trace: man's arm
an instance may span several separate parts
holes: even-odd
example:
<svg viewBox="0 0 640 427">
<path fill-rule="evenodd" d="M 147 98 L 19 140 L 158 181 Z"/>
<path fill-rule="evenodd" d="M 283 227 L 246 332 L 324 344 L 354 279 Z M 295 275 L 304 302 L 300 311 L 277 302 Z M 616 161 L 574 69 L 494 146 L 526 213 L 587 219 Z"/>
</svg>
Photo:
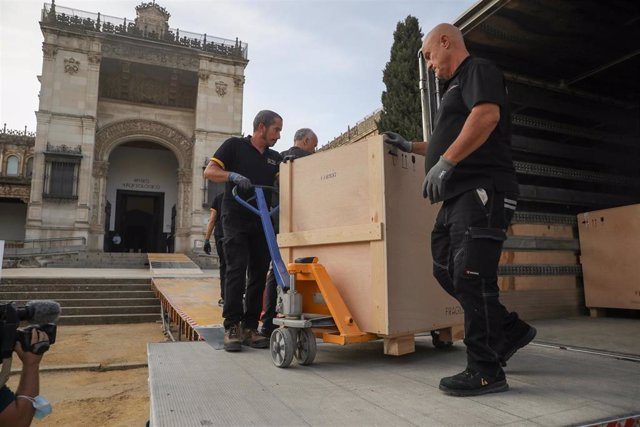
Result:
<svg viewBox="0 0 640 427">
<path fill-rule="evenodd" d="M 425 156 L 427 151 L 428 142 L 424 141 L 420 142 L 414 141 L 412 145 L 412 153 L 420 155 Z"/>
<path fill-rule="evenodd" d="M 230 173 L 221 168 L 219 164 L 214 161 L 210 161 L 205 169 L 204 174 L 205 178 L 211 181 L 220 183 L 229 181 L 229 175 Z"/>
<path fill-rule="evenodd" d="M 456 139 L 442 156 L 447 160 L 456 164 L 464 159 L 485 143 L 490 135 L 496 127 L 500 119 L 500 110 L 498 104 L 488 103 L 482 103 L 474 106 L 466 120 L 460 133 Z"/>
<path fill-rule="evenodd" d="M 212 208 L 210 210 L 210 216 L 209 221 L 207 225 L 207 228 L 205 236 L 205 240 L 210 240 L 214 227 L 214 226 L 216 219 L 217 213 L 216 209 Z"/>
<path fill-rule="evenodd" d="M 402 136 L 395 132 L 387 131 L 382 133 L 382 138 L 384 143 L 388 144 L 405 152 L 412 153 L 425 156 L 426 154 L 428 142 L 412 142 L 408 141 Z"/>
</svg>

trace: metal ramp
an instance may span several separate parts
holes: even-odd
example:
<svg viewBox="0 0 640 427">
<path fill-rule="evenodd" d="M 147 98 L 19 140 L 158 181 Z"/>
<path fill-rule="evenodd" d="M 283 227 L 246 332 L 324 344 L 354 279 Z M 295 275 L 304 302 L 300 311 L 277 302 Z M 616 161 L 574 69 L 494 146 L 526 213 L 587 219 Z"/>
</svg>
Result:
<svg viewBox="0 0 640 427">
<path fill-rule="evenodd" d="M 338 425 L 355 426 L 385 425 L 402 426 L 426 425 L 431 426 L 471 425 L 478 426 L 511 425 L 549 426 L 584 425 L 599 420 L 640 413 L 640 370 L 636 362 L 534 345 L 522 349 L 506 369 L 511 391 L 470 398 L 457 398 L 444 395 L 437 389 L 441 376 L 458 372 L 467 359 L 464 346 L 458 342 L 448 351 L 435 351 L 428 337 L 416 338 L 416 352 L 401 358 L 383 356 L 380 341 L 345 346 L 320 344 L 319 358 L 310 366 L 295 365 L 286 370 L 274 368 L 268 351 L 244 347 L 241 353 L 218 352 L 205 342 L 151 343 L 148 347 L 151 427 L 173 426 L 196 427 L 211 425 L 232 426 L 260 425 L 295 426 L 311 425 L 318 426 Z"/>
<path fill-rule="evenodd" d="M 197 277 L 203 274 L 201 269 L 184 254 L 176 253 L 148 253 L 149 265 L 152 275 L 152 289 L 161 303 L 164 331 L 173 338 L 170 331 L 170 324 L 176 325 L 178 330 L 178 340 L 189 340 L 214 339 L 221 343 L 223 334 L 222 323 L 222 309 L 216 304 L 220 293 L 219 280 L 205 277 Z"/>
<path fill-rule="evenodd" d="M 201 270 L 190 258 L 183 254 L 179 253 L 148 253 L 149 267 L 154 277 L 161 276 L 166 277 L 203 274 Z"/>
</svg>

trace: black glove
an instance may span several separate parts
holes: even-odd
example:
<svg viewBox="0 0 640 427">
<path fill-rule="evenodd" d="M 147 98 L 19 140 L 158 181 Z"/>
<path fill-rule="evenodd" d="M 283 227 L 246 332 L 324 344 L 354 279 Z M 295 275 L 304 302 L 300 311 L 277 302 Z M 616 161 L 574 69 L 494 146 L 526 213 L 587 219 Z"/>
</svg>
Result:
<svg viewBox="0 0 640 427">
<path fill-rule="evenodd" d="M 246 191 L 250 190 L 253 186 L 253 185 L 249 179 L 244 176 L 234 172 L 230 172 L 229 175 L 228 180 L 232 182 L 238 186 L 242 191 Z"/>
<path fill-rule="evenodd" d="M 403 137 L 397 133 L 388 131 L 383 133 L 383 142 L 393 146 L 401 150 L 402 151 L 410 153 L 412 150 L 413 143 L 410 141 L 408 141 Z"/>
<path fill-rule="evenodd" d="M 204 243 L 203 249 L 206 254 L 209 255 L 211 254 L 211 245 L 209 240 L 205 240 Z"/>
<path fill-rule="evenodd" d="M 428 172 L 423 183 L 423 197 L 426 198 L 428 197 L 432 204 L 442 201 L 444 194 L 444 181 L 448 176 L 456 165 L 456 163 L 450 161 L 441 156 L 439 160 Z"/>
<path fill-rule="evenodd" d="M 288 155 L 283 158 L 282 163 L 293 162 L 295 160 L 295 156 L 291 155 Z"/>
</svg>

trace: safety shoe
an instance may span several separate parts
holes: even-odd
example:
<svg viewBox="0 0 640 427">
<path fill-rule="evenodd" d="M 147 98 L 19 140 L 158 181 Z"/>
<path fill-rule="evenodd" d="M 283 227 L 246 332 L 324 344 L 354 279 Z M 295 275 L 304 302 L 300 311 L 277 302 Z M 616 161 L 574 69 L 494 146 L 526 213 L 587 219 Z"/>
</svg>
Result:
<svg viewBox="0 0 640 427">
<path fill-rule="evenodd" d="M 243 338 L 242 344 L 249 346 L 253 348 L 267 348 L 269 345 L 269 338 L 262 335 L 255 329 L 244 329 Z"/>
<path fill-rule="evenodd" d="M 241 326 L 237 324 L 233 325 L 227 329 L 225 329 L 223 345 L 225 351 L 230 352 L 234 352 L 241 351 L 241 337 L 242 333 Z"/>
<path fill-rule="evenodd" d="M 501 353 L 500 360 L 502 367 L 506 366 L 506 362 L 521 348 L 525 347 L 527 345 L 536 337 L 537 331 L 534 327 L 530 326 L 525 333 L 512 342 L 507 342 L 504 349 Z"/>
<path fill-rule="evenodd" d="M 454 396 L 474 396 L 491 393 L 507 391 L 509 387 L 503 372 L 496 377 L 492 377 L 469 368 L 454 376 L 442 378 L 438 387 L 446 394 Z"/>
<path fill-rule="evenodd" d="M 272 333 L 275 329 L 278 329 L 278 326 L 272 324 L 270 325 L 266 325 L 264 323 L 259 332 L 260 332 L 261 335 L 267 338 L 270 338 Z"/>
</svg>

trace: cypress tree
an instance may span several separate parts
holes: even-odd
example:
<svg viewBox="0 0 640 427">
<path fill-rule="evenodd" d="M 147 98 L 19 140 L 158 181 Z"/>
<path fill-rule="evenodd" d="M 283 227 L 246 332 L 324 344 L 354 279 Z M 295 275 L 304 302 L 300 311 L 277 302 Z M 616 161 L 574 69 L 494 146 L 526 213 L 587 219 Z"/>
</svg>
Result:
<svg viewBox="0 0 640 427">
<path fill-rule="evenodd" d="M 383 71 L 383 81 L 386 87 L 381 96 L 382 108 L 380 119 L 376 124 L 379 132 L 390 131 L 397 132 L 409 140 L 422 140 L 421 106 L 419 89 L 418 52 L 422 45 L 423 36 L 417 18 L 409 15 L 405 20 L 398 22 L 394 35 L 394 42 L 391 48 L 389 61 Z"/>
</svg>

